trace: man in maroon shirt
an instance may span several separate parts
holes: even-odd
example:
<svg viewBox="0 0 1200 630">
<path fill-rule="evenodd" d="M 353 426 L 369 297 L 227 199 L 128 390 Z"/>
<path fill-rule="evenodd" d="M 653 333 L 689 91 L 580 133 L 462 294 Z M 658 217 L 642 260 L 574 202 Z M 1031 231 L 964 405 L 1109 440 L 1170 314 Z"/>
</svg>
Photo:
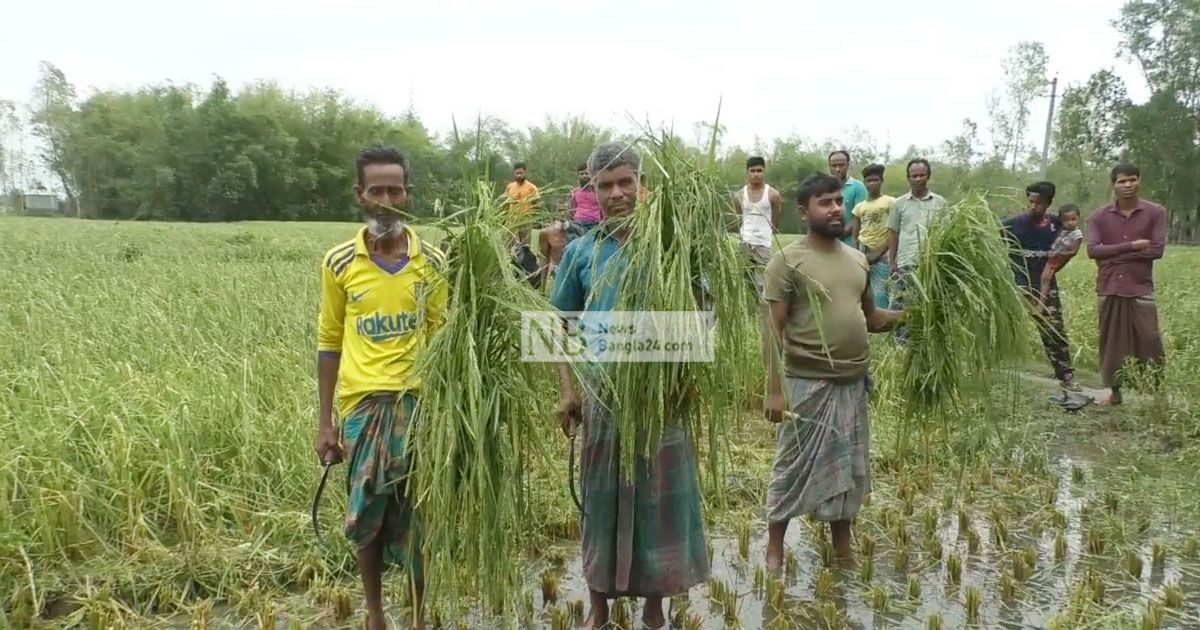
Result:
<svg viewBox="0 0 1200 630">
<path fill-rule="evenodd" d="M 1122 403 L 1120 371 L 1126 359 L 1132 357 L 1142 366 L 1152 366 L 1155 379 L 1160 376 L 1165 354 L 1159 330 L 1156 306 L 1154 300 L 1153 261 L 1163 257 L 1167 233 L 1167 215 L 1163 207 L 1139 197 L 1141 171 L 1132 164 L 1124 163 L 1116 166 L 1111 173 L 1115 197 L 1114 203 L 1094 211 L 1088 219 L 1088 254 L 1098 265 L 1097 288 L 1099 299 L 1099 343 L 1100 365 L 1104 385 L 1112 389 L 1106 404 Z"/>
</svg>

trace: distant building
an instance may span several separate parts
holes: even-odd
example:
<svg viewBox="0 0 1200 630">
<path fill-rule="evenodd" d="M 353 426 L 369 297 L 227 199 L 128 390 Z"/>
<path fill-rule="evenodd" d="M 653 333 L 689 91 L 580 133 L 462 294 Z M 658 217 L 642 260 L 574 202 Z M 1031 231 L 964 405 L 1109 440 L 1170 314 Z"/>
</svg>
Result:
<svg viewBox="0 0 1200 630">
<path fill-rule="evenodd" d="M 22 214 L 30 216 L 63 216 L 63 210 L 56 195 L 48 193 L 24 193 L 21 198 L 22 210 Z"/>
</svg>

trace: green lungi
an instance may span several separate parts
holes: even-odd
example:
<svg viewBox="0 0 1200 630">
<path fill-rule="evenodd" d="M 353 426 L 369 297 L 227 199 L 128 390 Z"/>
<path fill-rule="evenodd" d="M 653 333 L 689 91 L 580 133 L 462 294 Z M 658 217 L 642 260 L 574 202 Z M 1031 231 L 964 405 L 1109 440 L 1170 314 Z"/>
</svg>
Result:
<svg viewBox="0 0 1200 630">
<path fill-rule="evenodd" d="M 403 568 L 411 568 L 414 576 L 420 578 L 422 570 L 419 553 L 411 553 L 414 549 L 419 550 L 420 541 L 410 502 L 405 493 L 410 464 L 408 449 L 408 430 L 416 400 L 414 394 L 385 392 L 370 395 L 363 399 L 344 420 L 343 435 L 347 450 L 348 474 L 347 478 L 348 512 L 345 524 L 345 536 L 360 549 L 378 540 L 383 543 L 385 561 Z"/>
<path fill-rule="evenodd" d="M 610 411 L 593 399 L 584 400 L 580 483 L 581 501 L 585 513 L 582 526 L 582 555 L 583 573 L 590 589 L 609 596 L 668 597 L 684 592 L 709 578 L 709 565 L 701 509 L 701 498 L 697 468 L 691 440 L 679 425 L 665 427 L 660 445 L 651 463 L 640 457 L 635 466 L 635 479 L 631 483 L 620 474 L 619 439 Z"/>
</svg>

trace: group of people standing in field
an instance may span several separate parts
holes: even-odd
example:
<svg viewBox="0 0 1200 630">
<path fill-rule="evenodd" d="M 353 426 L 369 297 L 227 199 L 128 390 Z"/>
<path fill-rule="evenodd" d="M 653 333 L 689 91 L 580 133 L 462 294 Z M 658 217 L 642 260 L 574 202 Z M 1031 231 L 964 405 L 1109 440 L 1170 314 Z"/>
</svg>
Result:
<svg viewBox="0 0 1200 630">
<path fill-rule="evenodd" d="M 838 150 L 829 156 L 829 173 L 813 174 L 800 182 L 795 204 L 805 227 L 805 235 L 779 250 L 774 245 L 784 200 L 764 179 L 766 160 L 755 156 L 746 162 L 746 185 L 733 196 L 739 234 L 762 307 L 768 380 L 764 414 L 777 428 L 777 454 L 767 489 L 768 570 L 781 571 L 787 523 L 805 514 L 829 524 L 836 557 L 853 565 L 850 523 L 870 491 L 869 334 L 894 330 L 902 342 L 903 288 L 920 255 L 931 219 L 948 208 L 946 200 L 929 189 L 932 165 L 918 158 L 905 165 L 909 191 L 896 198 L 883 194 L 884 166 L 872 164 L 862 170 L 863 182 L 850 176 L 850 154 Z M 371 147 L 358 155 L 355 194 L 367 223 L 354 238 L 331 249 L 323 258 L 318 336 L 319 423 L 315 447 L 320 462 L 349 461 L 346 536 L 356 545 L 371 630 L 385 628 L 380 577 L 385 561 L 411 568 L 417 627 L 423 627 L 420 605 L 424 582 L 412 508 L 404 489 L 409 466 L 407 435 L 422 384 L 414 360 L 445 317 L 449 301 L 442 251 L 426 243 L 395 212 L 407 204 L 409 164 L 395 148 Z M 615 453 L 620 440 L 600 388 L 579 387 L 565 365 L 559 367 L 561 394 L 559 413 L 564 435 L 581 435 L 582 567 L 591 594 L 589 624 L 597 629 L 609 623 L 609 600 L 620 596 L 645 599 L 642 621 L 652 629 L 665 626 L 663 600 L 706 581 L 709 571 L 696 458 L 683 422 L 668 424 L 655 453 L 638 464 L 634 480 L 622 475 Z M 1163 355 L 1153 298 L 1152 263 L 1163 254 L 1167 222 L 1163 208 L 1139 198 L 1137 167 L 1122 164 L 1112 171 L 1115 201 L 1088 218 L 1087 252 L 1098 264 L 1101 366 L 1112 404 L 1121 402 L 1119 371 L 1127 357 L 1161 366 Z M 602 143 L 579 168 L 579 187 L 572 191 L 568 209 L 573 218 L 542 230 L 542 255 L 554 265 L 549 303 L 564 313 L 614 310 L 630 216 L 646 197 L 638 152 L 628 144 Z M 1006 222 L 1005 233 L 1016 245 L 1016 279 L 1035 306 L 1046 351 L 1064 387 L 1075 388 L 1055 276 L 1083 243 L 1078 210 L 1064 205 L 1053 215 L 1054 184 L 1039 182 L 1028 186 L 1028 211 Z M 539 193 L 519 163 L 505 193 L 515 211 L 529 213 Z M 813 281 L 825 289 L 818 298 L 811 289 Z M 517 247 L 528 245 L 528 232 L 522 232 Z"/>
</svg>

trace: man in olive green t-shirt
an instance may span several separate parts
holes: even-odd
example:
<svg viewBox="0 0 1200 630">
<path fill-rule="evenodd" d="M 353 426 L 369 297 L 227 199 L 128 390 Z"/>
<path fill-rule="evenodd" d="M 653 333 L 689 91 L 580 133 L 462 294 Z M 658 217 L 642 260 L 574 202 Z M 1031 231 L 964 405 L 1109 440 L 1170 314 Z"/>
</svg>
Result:
<svg viewBox="0 0 1200 630">
<path fill-rule="evenodd" d="M 766 562 L 769 570 L 779 572 L 782 563 L 784 535 L 790 519 L 806 514 L 830 523 L 835 552 L 844 564 L 854 565 L 849 523 L 870 490 L 869 462 L 868 371 L 870 357 L 868 333 L 893 329 L 901 313 L 875 308 L 864 254 L 838 240 L 845 231 L 841 181 L 821 173 L 806 178 L 801 184 L 797 202 L 808 229 L 806 235 L 773 256 L 765 272 L 764 298 L 769 304 L 773 333 L 768 340 L 768 388 L 765 412 L 768 419 L 778 424 L 777 454 L 767 494 L 768 541 Z M 785 362 L 781 371 L 778 359 L 780 346 Z"/>
</svg>

